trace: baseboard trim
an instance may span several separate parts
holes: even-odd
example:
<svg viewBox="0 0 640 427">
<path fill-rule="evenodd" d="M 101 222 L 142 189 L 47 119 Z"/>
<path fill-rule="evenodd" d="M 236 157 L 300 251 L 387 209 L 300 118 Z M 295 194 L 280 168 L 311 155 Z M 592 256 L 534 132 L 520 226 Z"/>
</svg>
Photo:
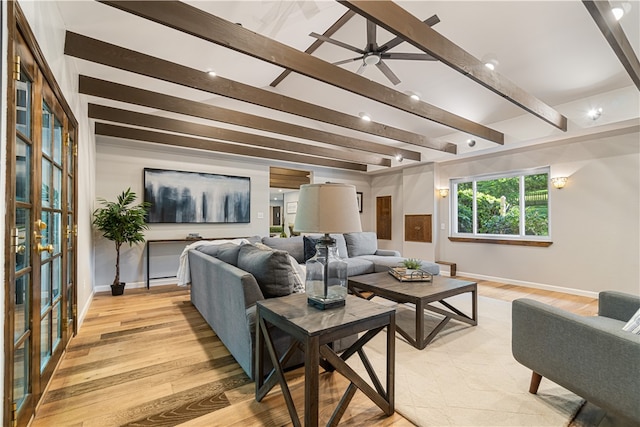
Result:
<svg viewBox="0 0 640 427">
<path fill-rule="evenodd" d="M 528 287 L 532 288 L 558 292 L 574 295 L 583 296 L 597 299 L 599 292 L 587 291 L 578 289 L 555 286 L 551 285 L 512 279 L 499 277 L 489 276 L 465 272 L 458 272 L 457 276 L 472 278 L 490 281 L 494 281 L 506 284 Z"/>
</svg>

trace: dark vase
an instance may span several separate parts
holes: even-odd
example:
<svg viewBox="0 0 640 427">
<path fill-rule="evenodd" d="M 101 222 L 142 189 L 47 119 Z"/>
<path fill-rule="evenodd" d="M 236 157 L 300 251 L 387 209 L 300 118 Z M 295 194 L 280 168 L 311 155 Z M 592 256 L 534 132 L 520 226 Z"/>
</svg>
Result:
<svg viewBox="0 0 640 427">
<path fill-rule="evenodd" d="M 125 282 L 121 282 L 117 285 L 111 285 L 112 295 L 112 296 L 116 296 L 123 295 L 125 286 Z"/>
</svg>

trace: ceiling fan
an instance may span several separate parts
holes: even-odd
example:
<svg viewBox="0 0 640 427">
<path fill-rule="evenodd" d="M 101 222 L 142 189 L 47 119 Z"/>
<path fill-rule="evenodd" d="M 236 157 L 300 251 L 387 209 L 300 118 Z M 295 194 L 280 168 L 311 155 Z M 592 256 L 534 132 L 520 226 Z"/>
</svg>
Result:
<svg viewBox="0 0 640 427">
<path fill-rule="evenodd" d="M 380 46 L 376 43 L 376 32 L 377 28 L 376 24 L 367 19 L 367 43 L 365 48 L 361 49 L 346 43 L 312 32 L 310 36 L 360 54 L 360 56 L 332 63 L 335 65 L 340 65 L 355 61 L 361 60 L 362 62 L 356 73 L 361 74 L 365 71 L 366 67 L 374 65 L 395 85 L 399 84 L 400 80 L 391 70 L 383 60 L 411 60 L 436 61 L 437 59 L 426 53 L 403 53 L 387 52 L 404 41 L 400 36 L 396 37 L 392 39 Z M 436 14 L 423 21 L 431 27 L 441 21 Z"/>
</svg>

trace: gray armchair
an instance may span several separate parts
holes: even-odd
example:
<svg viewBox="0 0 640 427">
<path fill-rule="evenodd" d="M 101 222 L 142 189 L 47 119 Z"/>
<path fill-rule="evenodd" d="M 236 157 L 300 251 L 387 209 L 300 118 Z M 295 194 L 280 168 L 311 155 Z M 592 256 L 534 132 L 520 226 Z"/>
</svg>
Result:
<svg viewBox="0 0 640 427">
<path fill-rule="evenodd" d="M 529 392 L 536 394 L 542 376 L 560 385 L 610 413 L 640 425 L 640 336 L 621 329 L 640 307 L 640 297 L 612 291 L 607 291 L 599 293 L 599 311 L 597 316 L 581 316 L 529 299 L 516 299 L 512 306 L 512 352 L 516 361 L 533 370 Z"/>
</svg>

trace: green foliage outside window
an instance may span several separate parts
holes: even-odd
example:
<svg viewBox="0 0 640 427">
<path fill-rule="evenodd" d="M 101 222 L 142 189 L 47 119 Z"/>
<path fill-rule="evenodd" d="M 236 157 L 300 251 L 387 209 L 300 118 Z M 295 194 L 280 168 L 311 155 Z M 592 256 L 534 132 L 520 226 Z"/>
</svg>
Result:
<svg viewBox="0 0 640 427">
<path fill-rule="evenodd" d="M 476 192 L 475 196 L 477 228 L 477 235 L 521 235 L 521 227 L 520 180 L 524 178 L 524 235 L 531 236 L 548 236 L 548 173 L 531 175 L 515 176 L 486 180 L 476 180 Z M 473 181 L 457 183 L 457 233 L 473 233 L 474 205 Z"/>
</svg>

